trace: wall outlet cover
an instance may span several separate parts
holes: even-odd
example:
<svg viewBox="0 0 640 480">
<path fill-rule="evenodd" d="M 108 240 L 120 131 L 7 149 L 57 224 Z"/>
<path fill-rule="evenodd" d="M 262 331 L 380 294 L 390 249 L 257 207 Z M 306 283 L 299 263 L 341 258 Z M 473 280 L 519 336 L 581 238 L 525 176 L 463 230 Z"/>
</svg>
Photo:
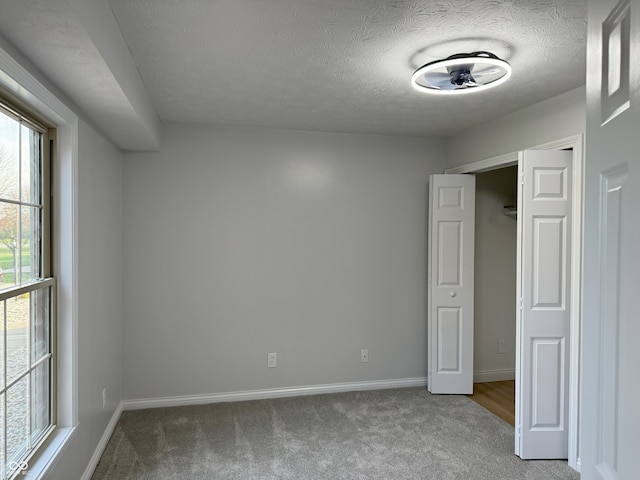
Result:
<svg viewBox="0 0 640 480">
<path fill-rule="evenodd" d="M 268 353 L 268 360 L 267 367 L 270 368 L 276 368 L 277 366 L 277 353 Z"/>
</svg>

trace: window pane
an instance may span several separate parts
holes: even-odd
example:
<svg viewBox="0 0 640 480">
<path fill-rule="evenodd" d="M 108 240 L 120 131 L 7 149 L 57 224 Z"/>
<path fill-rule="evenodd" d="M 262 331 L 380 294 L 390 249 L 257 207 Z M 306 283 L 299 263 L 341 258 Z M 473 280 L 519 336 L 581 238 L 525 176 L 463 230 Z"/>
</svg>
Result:
<svg viewBox="0 0 640 480">
<path fill-rule="evenodd" d="M 30 295 L 27 294 L 5 300 L 7 321 L 6 341 L 7 357 L 7 383 L 11 382 L 30 367 L 29 354 L 29 319 L 30 315 L 29 300 Z"/>
<path fill-rule="evenodd" d="M 44 288 L 32 292 L 31 297 L 31 337 L 33 341 L 31 363 L 35 363 L 50 352 L 50 325 L 49 321 L 50 309 L 50 288 Z"/>
<path fill-rule="evenodd" d="M 3 335 L 0 339 L 0 389 L 4 389 L 5 385 L 5 380 L 4 375 L 5 369 L 5 365 L 4 361 L 5 357 L 4 353 L 4 349 L 5 327 L 5 305 L 6 301 L 2 301 L 0 304 L 0 333 Z"/>
<path fill-rule="evenodd" d="M 41 164 L 41 143 L 42 133 L 34 131 L 23 125 L 21 129 L 21 169 L 20 173 L 21 177 L 21 202 L 41 205 L 40 191 Z"/>
<path fill-rule="evenodd" d="M 36 443 L 48 428 L 51 422 L 50 405 L 49 401 L 50 397 L 50 360 L 39 365 L 31 374 L 32 375 L 31 388 L 32 389 L 31 396 L 31 444 Z"/>
<path fill-rule="evenodd" d="M 20 125 L 17 121 L 1 112 L 0 113 L 0 199 L 19 200 L 20 189 L 19 188 L 19 129 Z"/>
<path fill-rule="evenodd" d="M 0 478 L 5 478 L 5 468 L 6 464 L 5 453 L 5 441 L 4 437 L 5 425 L 5 395 L 0 393 L 0 432 L 4 433 L 0 437 Z"/>
<path fill-rule="evenodd" d="M 0 266 L 2 273 L 3 284 L 0 288 L 4 288 L 12 285 L 16 283 L 16 269 L 18 265 L 18 231 L 19 227 L 18 216 L 19 207 L 17 205 L 0 202 Z"/>
<path fill-rule="evenodd" d="M 7 461 L 18 460 L 22 458 L 29 446 L 29 406 L 30 401 L 29 388 L 29 376 L 26 376 L 8 390 L 7 394 L 7 412 L 6 419 L 7 441 Z"/>
<path fill-rule="evenodd" d="M 21 207 L 21 232 L 19 240 L 20 250 L 20 283 L 25 283 L 29 281 L 40 277 L 39 239 L 41 238 L 41 232 L 40 209 L 33 207 Z"/>
</svg>

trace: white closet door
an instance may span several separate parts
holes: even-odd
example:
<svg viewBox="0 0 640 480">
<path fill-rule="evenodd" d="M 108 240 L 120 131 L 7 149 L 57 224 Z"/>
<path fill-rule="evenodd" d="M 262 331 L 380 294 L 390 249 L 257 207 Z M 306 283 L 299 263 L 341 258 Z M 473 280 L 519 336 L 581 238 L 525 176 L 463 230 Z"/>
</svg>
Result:
<svg viewBox="0 0 640 480">
<path fill-rule="evenodd" d="M 471 175 L 431 175 L 430 180 L 429 227 L 429 282 L 429 320 L 428 389 L 431 393 L 452 394 L 471 394 L 473 390 L 473 328 L 475 193 L 475 177 Z"/>
<path fill-rule="evenodd" d="M 572 215 L 572 152 L 545 150 L 520 152 L 519 162 L 521 179 L 520 207 L 519 216 L 521 238 L 519 243 L 520 313 L 517 327 L 518 391 L 516 409 L 516 452 L 523 459 L 568 458 L 568 376 L 570 328 Z"/>
</svg>

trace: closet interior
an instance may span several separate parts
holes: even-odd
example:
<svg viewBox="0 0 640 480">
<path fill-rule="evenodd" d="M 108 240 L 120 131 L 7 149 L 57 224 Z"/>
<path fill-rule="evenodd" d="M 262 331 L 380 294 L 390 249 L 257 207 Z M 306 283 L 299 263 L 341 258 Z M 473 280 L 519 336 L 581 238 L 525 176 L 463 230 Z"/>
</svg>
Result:
<svg viewBox="0 0 640 480">
<path fill-rule="evenodd" d="M 474 327 L 474 394 L 471 398 L 508 422 L 514 425 L 515 395 L 516 306 L 517 240 L 517 186 L 518 170 L 517 165 L 476 174 L 475 258 Z"/>
</svg>

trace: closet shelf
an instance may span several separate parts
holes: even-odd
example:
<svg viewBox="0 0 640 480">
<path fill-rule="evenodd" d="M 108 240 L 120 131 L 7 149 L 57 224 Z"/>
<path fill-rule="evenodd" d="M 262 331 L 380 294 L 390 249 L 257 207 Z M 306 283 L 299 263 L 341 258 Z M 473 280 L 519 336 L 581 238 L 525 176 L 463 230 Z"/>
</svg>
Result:
<svg viewBox="0 0 640 480">
<path fill-rule="evenodd" d="M 504 206 L 502 210 L 502 214 L 507 216 L 509 217 L 516 218 L 517 216 L 517 207 L 513 206 Z"/>
</svg>

